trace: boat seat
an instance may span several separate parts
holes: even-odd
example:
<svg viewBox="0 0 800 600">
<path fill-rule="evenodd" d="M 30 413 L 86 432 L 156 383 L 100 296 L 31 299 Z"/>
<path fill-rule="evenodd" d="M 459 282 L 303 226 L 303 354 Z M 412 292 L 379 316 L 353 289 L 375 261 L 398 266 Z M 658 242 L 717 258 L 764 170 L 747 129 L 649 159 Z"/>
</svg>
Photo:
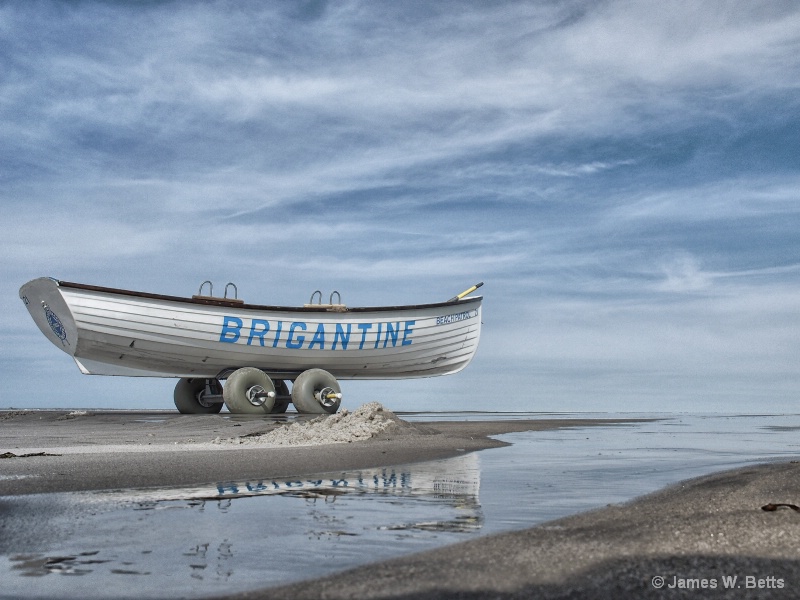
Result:
<svg viewBox="0 0 800 600">
<path fill-rule="evenodd" d="M 326 311 L 331 312 L 347 312 L 347 306 L 344 304 L 318 304 L 303 304 L 304 308 L 312 308 Z"/>
</svg>

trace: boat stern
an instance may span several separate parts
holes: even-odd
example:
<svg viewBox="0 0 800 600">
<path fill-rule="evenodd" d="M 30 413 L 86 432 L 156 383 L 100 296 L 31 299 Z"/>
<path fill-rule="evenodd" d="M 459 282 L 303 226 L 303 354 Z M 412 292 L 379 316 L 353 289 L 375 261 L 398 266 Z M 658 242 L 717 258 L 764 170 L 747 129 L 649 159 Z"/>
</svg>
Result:
<svg viewBox="0 0 800 600">
<path fill-rule="evenodd" d="M 28 282 L 20 288 L 19 295 L 37 326 L 45 336 L 57 347 L 73 357 L 77 348 L 78 336 L 77 328 L 72 313 L 61 294 L 58 281 L 51 278 L 39 278 Z"/>
</svg>

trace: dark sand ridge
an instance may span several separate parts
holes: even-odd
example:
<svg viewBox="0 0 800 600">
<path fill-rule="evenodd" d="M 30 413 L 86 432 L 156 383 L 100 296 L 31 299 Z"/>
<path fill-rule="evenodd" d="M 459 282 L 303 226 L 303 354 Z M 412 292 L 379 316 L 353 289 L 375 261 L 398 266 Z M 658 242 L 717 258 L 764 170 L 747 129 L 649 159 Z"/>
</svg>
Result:
<svg viewBox="0 0 800 600">
<path fill-rule="evenodd" d="M 440 422 L 420 424 L 403 423 L 365 441 L 317 446 L 271 447 L 249 442 L 283 425 L 282 421 L 214 415 L 181 415 L 157 412 L 110 412 L 0 411 L 0 454 L 9 453 L 14 456 L 0 460 L 0 473 L 9 478 L 0 478 L 0 495 L 130 488 L 168 487 L 272 477 L 282 477 L 387 466 L 447 458 L 466 452 L 507 445 L 488 436 L 505 433 L 633 422 L 629 420 L 562 419 Z"/>
</svg>

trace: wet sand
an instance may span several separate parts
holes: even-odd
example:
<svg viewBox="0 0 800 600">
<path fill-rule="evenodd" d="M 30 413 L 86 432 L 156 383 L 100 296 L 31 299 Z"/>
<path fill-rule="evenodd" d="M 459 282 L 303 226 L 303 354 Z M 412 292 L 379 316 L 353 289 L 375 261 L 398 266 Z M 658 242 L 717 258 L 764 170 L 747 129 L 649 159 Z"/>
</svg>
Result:
<svg viewBox="0 0 800 600">
<path fill-rule="evenodd" d="M 440 422 L 417 424 L 401 430 L 385 432 L 370 440 L 321 446 L 278 447 L 246 443 L 284 424 L 287 420 L 225 415 L 179 415 L 174 413 L 137 411 L 89 412 L 82 414 L 54 411 L 0 411 L 0 456 L 8 453 L 13 456 L 0 460 L 0 496 L 39 493 L 178 486 L 260 478 L 287 477 L 340 470 L 352 470 L 403 464 L 446 458 L 472 451 L 507 445 L 488 436 L 514 432 L 623 423 L 632 420 L 568 419 Z"/>
<path fill-rule="evenodd" d="M 725 472 L 689 481 L 634 501 L 554 521 L 530 529 L 475 539 L 464 543 L 359 568 L 320 579 L 236 595 L 227 598 L 521 598 L 666 597 L 795 598 L 800 588 L 800 513 L 787 506 L 764 512 L 767 503 L 800 505 L 800 463 L 795 461 Z M 167 413 L 117 412 L 71 415 L 61 412 L 0 412 L 0 452 L 14 455 L 0 461 L 0 495 L 86 490 L 175 486 L 256 477 L 280 477 L 344 469 L 358 469 L 450 457 L 465 452 L 505 445 L 486 436 L 519 431 L 611 424 L 620 420 L 550 420 L 423 423 L 364 442 L 308 447 L 256 447 L 233 443 L 213 445 L 213 439 L 242 441 L 281 425 L 280 421 L 235 417 L 174 415 Z"/>
</svg>

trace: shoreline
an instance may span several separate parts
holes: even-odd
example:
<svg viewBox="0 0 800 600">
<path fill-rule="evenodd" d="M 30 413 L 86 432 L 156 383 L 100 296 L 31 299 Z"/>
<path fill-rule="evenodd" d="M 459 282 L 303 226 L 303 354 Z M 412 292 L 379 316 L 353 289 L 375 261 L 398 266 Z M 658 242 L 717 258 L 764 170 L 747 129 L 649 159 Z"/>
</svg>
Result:
<svg viewBox="0 0 800 600">
<path fill-rule="evenodd" d="M 253 478 L 301 476 L 310 474 L 398 465 L 448 458 L 468 452 L 508 445 L 489 436 L 525 431 L 535 431 L 643 422 L 639 419 L 555 419 L 480 421 L 449 421 L 416 423 L 383 432 L 368 440 L 323 445 L 281 445 L 238 443 L 257 438 L 286 424 L 286 418 L 274 418 L 209 415 L 187 415 L 142 411 L 118 412 L 81 410 L 79 415 L 64 411 L 0 411 L 0 454 L 14 455 L 0 460 L 0 496 L 129 488 L 174 487 Z"/>
</svg>

